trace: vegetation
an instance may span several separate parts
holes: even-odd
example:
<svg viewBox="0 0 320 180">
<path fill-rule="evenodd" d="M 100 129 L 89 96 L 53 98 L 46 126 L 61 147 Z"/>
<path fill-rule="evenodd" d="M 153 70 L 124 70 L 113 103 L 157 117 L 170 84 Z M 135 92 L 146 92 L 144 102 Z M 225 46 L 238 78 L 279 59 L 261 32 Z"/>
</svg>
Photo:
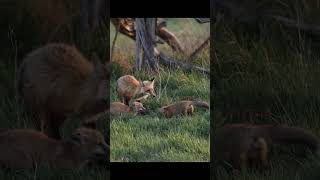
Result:
<svg viewBox="0 0 320 180">
<path fill-rule="evenodd" d="M 209 161 L 209 131 L 210 111 L 199 108 L 196 109 L 196 113 L 192 116 L 186 117 L 178 117 L 167 119 L 156 111 L 161 107 L 189 97 L 209 101 L 210 94 L 209 85 L 209 80 L 207 76 L 199 73 L 184 73 L 181 69 L 173 70 L 169 70 L 162 67 L 159 74 L 155 75 L 155 82 L 157 97 L 155 98 L 150 97 L 142 103 L 150 111 L 146 116 L 132 115 L 123 115 L 111 118 L 111 133 L 110 137 L 111 147 L 111 161 L 119 161 L 123 162 L 134 161 L 144 162 L 157 161 L 168 162 L 205 161 Z M 112 61 L 111 94 L 111 102 L 119 100 L 116 94 L 116 80 L 121 76 L 127 74 L 131 74 L 131 68 L 134 61 L 134 49 L 133 42 L 123 35 L 119 36 L 116 45 L 114 57 Z M 186 42 L 195 36 L 202 36 L 198 39 L 198 43 L 201 43 L 201 38 L 205 38 L 209 35 L 209 31 L 204 32 L 194 20 L 190 19 L 168 19 L 167 24 L 167 28 L 175 34 L 182 42 Z M 207 48 L 193 61 L 205 67 L 209 68 L 209 48 Z M 133 73 L 136 78 L 141 80 L 150 79 L 152 75 L 145 72 Z M 176 55 L 174 57 L 184 57 L 172 52 L 167 45 L 162 45 L 158 48 L 166 54 Z M 111 28 L 111 41 L 113 40 L 114 28 Z M 197 28 L 192 29 L 195 25 Z"/>
<path fill-rule="evenodd" d="M 73 40 L 73 20 L 79 13 L 79 4 L 73 3 L 67 3 L 63 1 L 53 1 L 51 0 L 44 2 L 40 0 L 30 0 L 22 2 L 16 1 L 4 1 L 0 2 L 0 69 L 0 128 L 35 128 L 32 119 L 31 113 L 26 110 L 27 109 L 16 93 L 15 81 L 18 68 L 24 56 L 32 50 L 41 46 L 49 42 L 58 42 L 71 43 Z M 108 179 L 111 173 L 103 167 L 92 170 L 86 170 L 79 172 L 54 170 L 46 166 L 42 166 L 32 171 L 11 171 L 0 169 L 0 179 L 102 179 Z M 61 131 L 63 137 L 68 137 L 74 129 L 80 126 L 80 121 L 75 118 L 63 124 Z M 108 124 L 101 122 L 99 129 L 103 132 L 108 126 Z M 88 58 L 90 56 L 84 53 Z"/>
<path fill-rule="evenodd" d="M 237 21 L 236 17 L 230 18 L 225 14 L 219 12 L 215 14 L 214 33 L 213 39 L 214 43 L 213 79 L 214 109 L 214 119 L 212 132 L 227 123 L 279 124 L 302 127 L 309 129 L 319 137 L 320 127 L 319 121 L 320 113 L 319 108 L 320 102 L 319 95 L 319 72 L 320 67 L 319 60 L 319 37 L 297 28 L 288 28 L 285 24 L 272 20 L 263 18 L 256 22 L 245 23 Z M 303 147 L 295 146 L 274 146 L 270 153 L 271 168 L 263 173 L 254 170 L 250 170 L 237 174 L 227 172 L 221 169 L 215 174 L 217 179 L 315 179 L 319 177 L 320 162 L 318 157 L 310 156 L 300 156 Z M 274 15 L 281 15 L 302 23 L 313 24 L 319 26 L 319 6 L 313 5 L 317 1 L 286 1 L 275 3 L 267 1 L 259 5 L 251 0 L 252 4 L 246 3 L 242 13 L 258 13 L 268 12 Z M 260 11 L 249 11 L 256 8 Z"/>
</svg>

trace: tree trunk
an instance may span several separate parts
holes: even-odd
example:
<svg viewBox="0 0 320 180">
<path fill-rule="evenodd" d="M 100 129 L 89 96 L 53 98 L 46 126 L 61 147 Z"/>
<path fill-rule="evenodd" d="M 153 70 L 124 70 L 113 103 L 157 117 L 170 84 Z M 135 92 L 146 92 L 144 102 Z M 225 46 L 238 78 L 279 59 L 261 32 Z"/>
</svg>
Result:
<svg viewBox="0 0 320 180">
<path fill-rule="evenodd" d="M 94 33 L 98 31 L 106 26 L 109 14 L 109 5 L 107 4 L 107 0 L 81 0 L 80 3 L 80 15 L 77 23 L 79 27 L 75 27 L 76 35 L 76 43 L 79 48 L 83 51 L 89 51 L 90 53 L 90 46 L 94 37 Z M 102 32 L 98 35 L 101 35 L 103 40 L 106 40 L 106 36 L 107 32 L 105 33 Z"/>
<path fill-rule="evenodd" d="M 146 68 L 146 67 L 154 72 L 158 72 L 159 71 L 159 67 L 158 62 L 156 62 L 155 54 L 154 50 L 155 46 L 155 37 L 156 18 L 136 18 L 136 59 L 135 70 L 137 71 L 141 70 L 142 66 Z M 142 59 L 141 53 L 143 53 L 143 57 Z"/>
</svg>

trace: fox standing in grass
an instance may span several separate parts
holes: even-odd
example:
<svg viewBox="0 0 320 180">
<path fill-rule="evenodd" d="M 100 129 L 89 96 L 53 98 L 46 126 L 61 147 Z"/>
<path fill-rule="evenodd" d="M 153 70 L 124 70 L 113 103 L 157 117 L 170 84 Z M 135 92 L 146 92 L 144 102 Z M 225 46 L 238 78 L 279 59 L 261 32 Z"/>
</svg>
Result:
<svg viewBox="0 0 320 180">
<path fill-rule="evenodd" d="M 106 109 L 108 104 L 106 98 L 108 94 L 107 81 L 107 70 L 95 56 L 92 63 L 89 61 L 74 47 L 66 44 L 58 43 L 52 43 L 39 48 L 28 54 L 21 65 L 19 70 L 18 89 L 26 104 L 36 116 L 38 128 L 40 130 L 50 137 L 60 139 L 59 128 L 68 117 L 73 114 L 93 115 Z"/>
<path fill-rule="evenodd" d="M 246 166 L 260 167 L 264 169 L 268 167 L 267 157 L 268 149 L 273 143 L 294 144 L 301 144 L 310 148 L 313 152 L 320 153 L 320 140 L 314 135 L 306 129 L 295 127 L 290 127 L 282 125 L 261 125 L 239 124 L 229 124 L 231 125 L 226 125 L 214 133 L 213 146 L 213 161 L 215 165 L 227 163 L 236 169 L 241 169 Z"/>
<path fill-rule="evenodd" d="M 85 128 L 79 128 L 74 131 L 70 138 L 67 138 L 63 140 L 57 140 L 50 138 L 42 133 L 41 132 L 29 129 L 9 129 L 0 133 L 0 147 L 1 151 L 0 156 L 0 166 L 13 169 L 26 169 L 33 168 L 40 163 L 45 163 L 54 168 L 69 169 L 78 170 L 94 164 L 98 161 L 103 161 L 107 164 L 109 147 L 105 142 L 103 135 L 99 131 Z"/>
<path fill-rule="evenodd" d="M 184 115 L 184 116 L 193 114 L 195 109 L 195 106 L 209 109 L 209 105 L 207 102 L 201 101 L 181 101 L 174 104 L 162 107 L 159 109 L 157 110 L 162 113 L 163 113 L 166 118 L 170 118 L 174 116 L 180 115 Z"/>
<path fill-rule="evenodd" d="M 145 95 L 156 97 L 156 94 L 154 88 L 154 82 L 155 78 L 150 79 L 152 80 L 142 81 L 138 81 L 134 76 L 130 75 L 126 75 L 121 77 L 117 80 L 116 89 L 121 102 L 122 102 L 128 106 L 129 106 L 130 102 L 131 99 L 134 98 Z"/>
</svg>

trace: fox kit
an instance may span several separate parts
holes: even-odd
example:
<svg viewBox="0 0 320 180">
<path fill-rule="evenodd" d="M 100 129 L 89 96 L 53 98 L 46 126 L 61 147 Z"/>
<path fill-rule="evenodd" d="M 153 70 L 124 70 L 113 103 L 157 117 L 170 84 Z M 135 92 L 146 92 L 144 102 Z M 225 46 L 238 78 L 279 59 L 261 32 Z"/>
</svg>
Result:
<svg viewBox="0 0 320 180">
<path fill-rule="evenodd" d="M 84 168 L 91 163 L 101 158 L 106 160 L 108 155 L 107 152 L 109 147 L 105 143 L 103 135 L 98 131 L 84 128 L 80 128 L 75 130 L 71 137 L 64 140 L 57 140 L 50 138 L 42 133 L 41 132 L 29 129 L 15 129 L 0 133 L 0 147 L 1 151 L 0 156 L 0 163 L 2 167 L 6 167 L 12 169 L 26 169 L 33 168 L 40 163 L 47 163 L 50 167 L 66 169 L 79 169 Z"/>
<path fill-rule="evenodd" d="M 308 146 L 312 150 L 319 153 L 320 143 L 319 139 L 310 132 L 305 129 L 296 127 L 290 127 L 282 125 L 261 125 L 239 124 L 231 124 L 223 127 L 214 134 L 213 143 L 213 161 L 215 165 L 222 164 L 227 164 L 236 169 L 241 169 L 246 166 L 252 166 L 264 168 L 268 167 L 267 158 L 268 149 L 272 143 L 301 144 Z"/>
<path fill-rule="evenodd" d="M 72 114 L 77 113 L 90 116 L 106 109 L 108 102 L 106 99 L 107 95 L 107 69 L 95 58 L 92 65 L 76 48 L 65 44 L 48 44 L 29 53 L 23 61 L 19 71 L 18 89 L 26 104 L 37 117 L 38 124 L 38 129 L 50 137 L 60 139 L 59 128 L 64 121 Z"/>
<path fill-rule="evenodd" d="M 112 102 L 110 105 L 110 114 L 113 115 L 117 115 L 123 113 L 131 113 L 141 114 L 145 114 L 146 110 L 146 109 L 141 102 L 135 101 L 131 103 L 130 106 L 128 106 L 120 102 Z"/>
<path fill-rule="evenodd" d="M 155 97 L 156 95 L 154 88 L 154 78 L 150 79 L 152 80 L 142 81 L 138 81 L 134 76 L 128 75 L 127 75 L 120 77 L 117 81 L 116 88 L 120 101 L 129 106 L 129 103 L 132 98 L 136 98 L 137 96 L 146 95 Z"/>
<path fill-rule="evenodd" d="M 174 116 L 175 115 L 192 115 L 194 111 L 195 106 L 209 109 L 209 105 L 207 102 L 201 101 L 180 101 L 180 102 L 170 105 L 159 108 L 158 111 L 164 114 L 166 118 L 170 118 Z"/>
<path fill-rule="evenodd" d="M 147 110 L 146 109 L 141 102 L 137 101 L 133 101 L 135 102 L 131 102 L 130 106 L 128 106 L 121 102 L 112 102 L 110 105 L 110 109 L 103 113 L 101 113 L 84 121 L 82 124 L 85 127 L 95 129 L 97 128 L 97 122 L 99 118 L 100 117 L 105 115 L 109 113 L 109 114 L 113 116 L 123 114 L 131 113 L 143 115 L 146 114 Z"/>
</svg>

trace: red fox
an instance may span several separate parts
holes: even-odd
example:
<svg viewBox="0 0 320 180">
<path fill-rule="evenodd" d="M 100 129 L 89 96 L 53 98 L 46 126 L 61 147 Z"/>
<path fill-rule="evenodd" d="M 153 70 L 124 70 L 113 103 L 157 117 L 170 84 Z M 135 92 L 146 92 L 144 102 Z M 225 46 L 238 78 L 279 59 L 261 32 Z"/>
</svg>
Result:
<svg viewBox="0 0 320 180">
<path fill-rule="evenodd" d="M 124 103 L 118 102 L 112 102 L 110 105 L 110 114 L 113 115 L 117 115 L 123 113 L 129 113 L 131 112 L 137 114 L 145 114 L 146 110 L 146 109 L 141 102 L 140 102 L 135 101 L 131 103 L 130 106 L 125 105 Z"/>
<path fill-rule="evenodd" d="M 1 166 L 13 169 L 27 169 L 34 168 L 42 163 L 45 163 L 54 168 L 71 169 L 75 170 L 84 168 L 100 159 L 105 159 L 106 163 L 108 156 L 107 152 L 109 148 L 105 141 L 103 135 L 98 131 L 84 128 L 80 128 L 75 130 L 71 137 L 63 140 L 57 140 L 50 138 L 41 132 L 29 129 L 14 129 L 5 131 L 0 133 L 0 147 L 1 151 L 0 156 L 0 162 Z"/>
<path fill-rule="evenodd" d="M 154 82 L 155 78 L 150 79 L 152 80 L 144 81 L 138 81 L 134 76 L 128 75 L 127 75 L 120 77 L 117 81 L 116 88 L 120 101 L 129 106 L 130 100 L 138 96 L 147 95 L 151 95 L 156 98 L 156 94 L 154 88 Z"/>
<path fill-rule="evenodd" d="M 98 114 L 95 116 L 83 122 L 82 125 L 87 128 L 97 129 L 97 122 L 100 117 L 105 115 L 109 115 L 109 114 L 113 116 L 122 114 L 131 113 L 143 115 L 146 114 L 147 110 L 146 109 L 141 102 L 137 101 L 134 101 L 128 106 L 123 103 L 119 102 L 112 102 L 110 105 L 110 109 L 105 112 Z"/>
<path fill-rule="evenodd" d="M 38 129 L 50 137 L 60 139 L 59 128 L 69 115 L 74 114 L 92 115 L 105 110 L 107 106 L 108 102 L 106 98 L 108 94 L 107 79 L 107 70 L 95 57 L 92 65 L 75 47 L 64 44 L 53 43 L 37 49 L 28 54 L 20 66 L 18 78 L 18 89 L 26 104 L 37 117 L 37 121 Z"/>
<path fill-rule="evenodd" d="M 175 115 L 192 115 L 194 111 L 194 106 L 201 107 L 209 109 L 209 105 L 207 102 L 201 101 L 180 101 L 180 102 L 170 105 L 159 108 L 158 111 L 164 114 L 166 118 L 170 118 L 174 116 Z"/>
<path fill-rule="evenodd" d="M 298 144 L 302 144 L 307 146 L 316 153 L 320 153 L 320 140 L 314 135 L 306 129 L 295 127 L 290 127 L 282 125 L 261 125 L 239 124 L 229 124 L 231 125 L 226 125 L 213 134 L 213 161 L 215 165 L 228 164 L 235 169 L 241 169 L 247 166 L 252 167 L 252 166 L 264 169 L 268 167 L 267 157 L 268 149 L 273 143 Z"/>
</svg>

